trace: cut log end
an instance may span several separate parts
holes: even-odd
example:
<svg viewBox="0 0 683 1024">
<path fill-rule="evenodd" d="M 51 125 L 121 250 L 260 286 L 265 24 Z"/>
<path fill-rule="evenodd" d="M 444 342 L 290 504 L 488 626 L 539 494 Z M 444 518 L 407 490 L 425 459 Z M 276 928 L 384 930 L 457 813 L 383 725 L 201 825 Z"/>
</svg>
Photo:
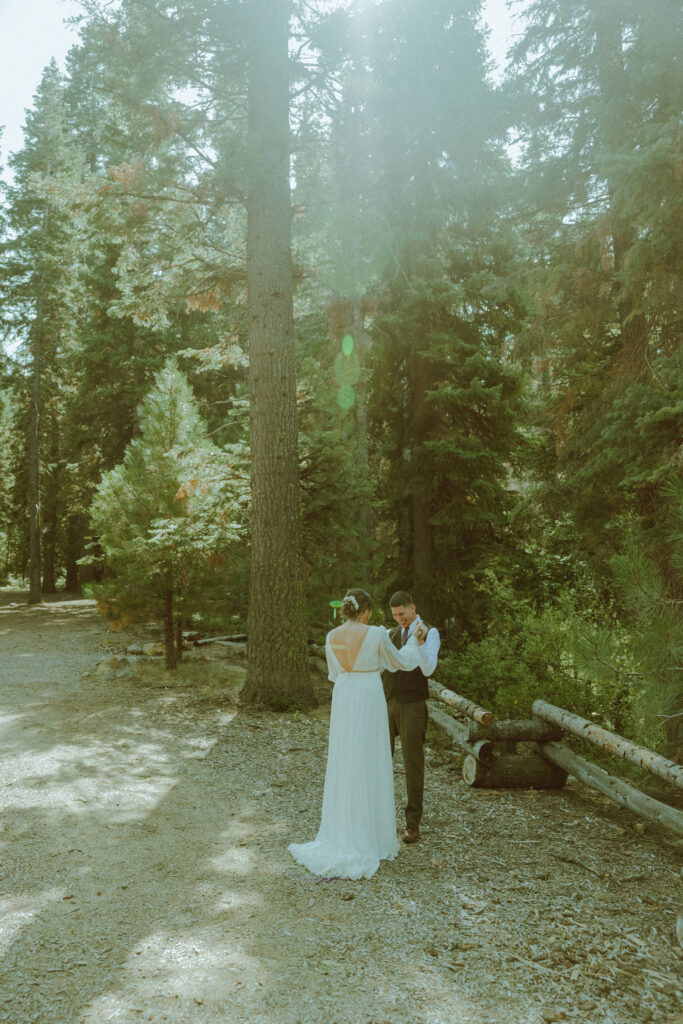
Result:
<svg viewBox="0 0 683 1024">
<path fill-rule="evenodd" d="M 480 788 L 503 788 L 520 789 L 524 788 L 545 789 L 561 789 L 567 780 L 567 772 L 536 754 L 503 754 L 488 761 L 479 760 L 472 755 L 466 755 L 462 771 L 464 781 L 470 786 Z"/>
</svg>

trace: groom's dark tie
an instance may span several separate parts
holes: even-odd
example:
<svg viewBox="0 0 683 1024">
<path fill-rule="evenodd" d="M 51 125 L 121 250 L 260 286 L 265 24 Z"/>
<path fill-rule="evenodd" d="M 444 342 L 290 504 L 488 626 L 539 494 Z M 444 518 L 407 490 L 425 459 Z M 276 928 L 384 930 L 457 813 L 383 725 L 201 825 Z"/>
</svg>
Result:
<svg viewBox="0 0 683 1024">
<path fill-rule="evenodd" d="M 407 643 L 408 637 L 408 627 L 403 627 L 401 634 L 401 647 Z"/>
</svg>

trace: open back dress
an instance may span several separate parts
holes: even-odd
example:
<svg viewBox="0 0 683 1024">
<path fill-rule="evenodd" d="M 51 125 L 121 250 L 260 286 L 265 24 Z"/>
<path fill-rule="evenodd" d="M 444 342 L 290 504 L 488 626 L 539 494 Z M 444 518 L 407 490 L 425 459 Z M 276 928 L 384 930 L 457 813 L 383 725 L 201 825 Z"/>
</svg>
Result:
<svg viewBox="0 0 683 1024">
<path fill-rule="evenodd" d="M 326 651 L 329 679 L 334 683 L 330 721 L 328 754 L 320 826 L 315 840 L 301 844 L 292 843 L 288 848 L 295 860 L 317 875 L 352 879 L 369 878 L 376 872 L 382 859 L 393 859 L 398 851 L 392 765 L 387 711 L 380 671 L 412 670 L 426 662 L 426 650 L 413 636 L 400 651 L 393 645 L 386 628 L 369 625 L 350 670 L 344 668 L 334 648 L 334 630 L 326 637 Z"/>
</svg>

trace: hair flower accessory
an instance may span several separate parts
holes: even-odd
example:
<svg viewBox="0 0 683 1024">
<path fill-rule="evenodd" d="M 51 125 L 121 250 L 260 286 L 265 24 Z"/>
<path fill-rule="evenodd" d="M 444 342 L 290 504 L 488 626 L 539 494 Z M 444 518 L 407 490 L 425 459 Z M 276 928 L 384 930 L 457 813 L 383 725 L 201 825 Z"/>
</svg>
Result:
<svg viewBox="0 0 683 1024">
<path fill-rule="evenodd" d="M 354 595 L 347 594 L 344 598 L 344 603 L 348 603 L 352 605 L 352 606 L 357 612 L 359 609 L 359 605 L 357 600 Z"/>
</svg>

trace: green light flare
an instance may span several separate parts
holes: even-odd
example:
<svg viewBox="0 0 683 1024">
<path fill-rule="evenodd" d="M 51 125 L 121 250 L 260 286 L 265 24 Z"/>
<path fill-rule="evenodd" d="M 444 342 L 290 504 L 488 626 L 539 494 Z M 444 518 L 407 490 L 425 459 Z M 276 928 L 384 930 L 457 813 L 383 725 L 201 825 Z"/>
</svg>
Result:
<svg viewBox="0 0 683 1024">
<path fill-rule="evenodd" d="M 334 370 L 336 379 L 339 386 L 346 385 L 355 385 L 360 378 L 361 372 L 357 356 L 353 353 L 351 357 L 346 357 L 342 354 L 338 354 L 334 363 Z"/>
<path fill-rule="evenodd" d="M 348 334 L 343 337 L 341 345 L 343 354 L 346 356 L 350 356 L 353 351 L 354 345 L 354 341 L 351 335 Z"/>
<path fill-rule="evenodd" d="M 337 395 L 337 402 L 342 409 L 347 410 L 351 408 L 355 403 L 356 397 L 354 388 L 350 385 L 344 385 L 339 388 Z"/>
</svg>

